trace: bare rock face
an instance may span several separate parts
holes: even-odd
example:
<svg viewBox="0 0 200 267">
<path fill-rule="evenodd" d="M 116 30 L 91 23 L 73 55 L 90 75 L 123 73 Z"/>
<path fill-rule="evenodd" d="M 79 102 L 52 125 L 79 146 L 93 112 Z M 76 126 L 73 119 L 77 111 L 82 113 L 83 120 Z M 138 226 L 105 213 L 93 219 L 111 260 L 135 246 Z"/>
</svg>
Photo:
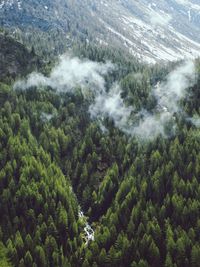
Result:
<svg viewBox="0 0 200 267">
<path fill-rule="evenodd" d="M 51 30 L 56 30 L 72 39 L 85 40 L 92 42 L 98 43 L 103 46 L 112 46 L 124 49 L 137 57 L 142 61 L 153 63 L 163 61 L 171 61 L 187 57 L 192 58 L 199 56 L 200 52 L 200 5 L 198 0 L 164 0 L 160 1 L 146 0 L 71 0 L 62 1 L 58 0 L 53 1 L 47 0 L 4 0 L 0 5 L 0 11 L 1 23 L 3 27 L 17 27 L 22 30 L 33 29 L 46 32 L 51 32 Z"/>
</svg>

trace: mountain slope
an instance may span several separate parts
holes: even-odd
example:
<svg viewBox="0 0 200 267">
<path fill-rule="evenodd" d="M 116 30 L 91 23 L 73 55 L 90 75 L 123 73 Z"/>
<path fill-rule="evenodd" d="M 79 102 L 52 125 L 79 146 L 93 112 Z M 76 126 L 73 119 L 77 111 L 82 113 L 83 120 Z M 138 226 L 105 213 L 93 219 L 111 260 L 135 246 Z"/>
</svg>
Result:
<svg viewBox="0 0 200 267">
<path fill-rule="evenodd" d="M 3 80 L 8 77 L 15 78 L 18 76 L 32 71 L 36 65 L 40 66 L 39 58 L 35 55 L 33 51 L 29 52 L 22 44 L 11 38 L 3 35 L 4 34 L 0 34 L 0 63 L 1 61 L 0 68 L 0 80 Z"/>
<path fill-rule="evenodd" d="M 200 180 L 200 145 L 199 130 L 182 117 L 186 115 L 199 118 L 200 73 L 198 75 L 198 83 L 191 89 L 189 98 L 182 102 L 184 112 L 176 113 L 177 129 L 173 136 L 167 138 L 161 135 L 155 139 L 142 143 L 135 137 L 131 138 L 119 130 L 108 117 L 102 122 L 106 126 L 104 130 L 96 119 L 91 119 L 88 112 L 90 104 L 91 95 L 82 93 L 79 87 L 70 92 L 60 93 L 40 85 L 26 90 L 2 90 L 0 85 L 1 100 L 0 119 L 0 142 L 1 146 L 0 165 L 0 239 L 4 244 L 0 249 L 0 267 L 10 266 L 7 257 L 15 267 L 117 267 L 176 267 L 199 266 L 200 245 Z M 132 106 L 146 108 L 152 105 L 150 80 L 162 79 L 165 72 L 157 66 L 149 68 L 134 62 L 128 62 L 122 57 L 117 59 L 109 54 L 88 47 L 86 53 L 102 61 L 109 59 L 120 67 L 107 77 L 107 85 L 119 79 L 122 87 L 124 96 Z M 86 86 L 92 89 L 97 86 L 87 80 Z M 83 215 L 81 208 L 89 218 L 89 225 Z M 79 68 L 74 68 L 76 72 L 86 66 L 81 64 Z M 176 88 L 178 81 L 173 81 Z M 95 80 L 99 77 L 93 74 Z"/>
<path fill-rule="evenodd" d="M 175 0 L 151 1 L 144 0 L 140 1 L 131 0 L 119 1 L 113 0 L 109 1 L 105 0 L 99 1 L 95 0 L 55 1 L 51 1 L 47 0 L 43 1 L 4 0 L 0 6 L 0 14 L 2 27 L 17 27 L 26 32 L 31 29 L 37 29 L 38 31 L 51 33 L 57 31 L 62 35 L 63 42 L 76 39 L 81 40 L 86 40 L 98 43 L 105 46 L 110 45 L 119 47 L 124 49 L 143 60 L 152 63 L 165 60 L 174 60 L 186 57 L 197 57 L 200 53 L 200 24 L 199 16 L 200 6 L 198 2 L 194 0 L 190 1 Z"/>
<path fill-rule="evenodd" d="M 192 22 L 192 11 L 190 11 L 190 21 L 188 20 L 187 7 L 174 1 L 161 1 L 156 4 L 152 1 L 132 1 L 105 1 L 101 1 L 97 6 L 96 12 L 100 22 L 108 31 L 107 36 L 111 39 L 115 38 L 119 42 L 125 46 L 130 52 L 144 60 L 153 63 L 160 60 L 172 60 L 184 57 L 196 57 L 199 53 L 200 46 L 198 37 L 199 33 L 198 23 Z M 198 10 L 194 9 L 195 15 L 198 16 Z"/>
</svg>

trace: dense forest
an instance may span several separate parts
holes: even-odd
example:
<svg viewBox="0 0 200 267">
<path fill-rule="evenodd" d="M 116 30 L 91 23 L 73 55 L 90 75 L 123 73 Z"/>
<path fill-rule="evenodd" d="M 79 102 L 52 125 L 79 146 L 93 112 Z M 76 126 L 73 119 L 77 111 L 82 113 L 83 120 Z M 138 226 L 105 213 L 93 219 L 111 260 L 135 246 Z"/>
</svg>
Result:
<svg viewBox="0 0 200 267">
<path fill-rule="evenodd" d="M 86 99 L 79 87 L 72 92 L 59 92 L 48 86 L 32 87 L 26 90 L 14 90 L 13 85 L 18 76 L 26 76 L 24 69 L 13 77 L 4 71 L 1 77 L 0 90 L 0 205 L 0 267 L 8 267 L 117 267 L 160 267 L 200 267 L 200 137 L 198 128 L 185 118 L 185 113 L 189 117 L 199 114 L 200 89 L 199 62 L 196 61 L 196 83 L 190 89 L 190 94 L 180 102 L 184 112 L 174 115 L 177 125 L 176 133 L 166 137 L 161 134 L 150 140 L 143 140 L 125 133 L 115 126 L 114 121 L 105 117 L 103 123 L 107 130 L 102 131 L 99 121 L 91 118 L 88 112 L 91 98 Z M 158 81 L 162 81 L 177 63 L 162 66 L 156 65 L 152 67 L 143 65 L 124 53 L 91 46 L 77 44 L 73 50 L 74 55 L 98 62 L 112 61 L 117 67 L 114 71 L 105 77 L 107 89 L 111 83 L 118 81 L 122 89 L 122 95 L 125 102 L 139 110 L 143 108 L 150 110 L 154 107 L 156 102 L 151 93 L 152 88 Z M 39 69 L 47 76 L 54 63 L 40 62 L 33 51 L 27 54 L 33 64 L 30 69 Z M 87 224 L 94 232 L 94 236 L 89 236 L 86 230 Z M 136 73 L 140 73 L 142 77 L 139 82 Z"/>
</svg>

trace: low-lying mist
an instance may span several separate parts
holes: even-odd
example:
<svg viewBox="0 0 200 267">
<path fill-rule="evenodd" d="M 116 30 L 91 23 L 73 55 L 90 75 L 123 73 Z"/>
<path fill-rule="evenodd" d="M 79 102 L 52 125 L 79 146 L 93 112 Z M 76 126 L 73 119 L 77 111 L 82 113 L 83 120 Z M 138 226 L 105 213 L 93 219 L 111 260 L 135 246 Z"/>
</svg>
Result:
<svg viewBox="0 0 200 267">
<path fill-rule="evenodd" d="M 157 103 L 156 110 L 152 113 L 147 112 L 146 110 L 141 111 L 142 115 L 138 125 L 132 129 L 132 133 L 145 139 L 148 138 L 154 138 L 160 134 L 166 136 L 173 133 L 176 127 L 175 119 L 174 114 L 178 112 L 181 113 L 183 112 L 180 104 L 180 100 L 186 97 L 188 93 L 187 89 L 195 84 L 195 65 L 193 61 L 185 61 L 180 65 L 175 68 L 172 72 L 168 74 L 165 81 L 157 83 L 155 87 L 152 89 L 152 93 L 156 99 Z M 166 126 L 170 126 L 170 131 L 166 131 Z"/>
<path fill-rule="evenodd" d="M 90 89 L 96 91 L 96 90 L 105 91 L 105 79 L 102 77 L 114 68 L 114 65 L 109 62 L 105 63 L 100 63 L 94 62 L 87 60 L 82 60 L 76 57 L 74 58 L 65 55 L 60 57 L 58 64 L 53 68 L 48 78 L 42 74 L 34 72 L 29 75 L 26 80 L 19 81 L 15 83 L 14 87 L 15 89 L 19 88 L 23 90 L 27 89 L 31 87 L 45 86 L 49 86 L 59 91 L 72 91 L 76 87 L 80 87 L 84 90 L 85 87 L 89 87 Z"/>
<path fill-rule="evenodd" d="M 75 58 L 64 55 L 60 57 L 58 64 L 53 68 L 48 78 L 40 73 L 33 72 L 24 80 L 17 81 L 14 85 L 14 89 L 18 89 L 25 90 L 31 87 L 49 86 L 54 89 L 60 92 L 73 92 L 74 88 L 79 87 L 86 98 L 85 93 L 88 89 L 91 90 L 94 96 L 94 101 L 90 106 L 88 111 L 90 114 L 92 119 L 97 119 L 101 125 L 103 119 L 107 117 L 114 121 L 115 126 L 127 134 L 143 139 L 151 139 L 156 137 L 159 135 L 168 136 L 169 133 L 166 131 L 166 127 L 170 125 L 170 135 L 175 130 L 176 124 L 174 114 L 178 112 L 183 112 L 179 104 L 180 100 L 187 96 L 187 88 L 194 85 L 195 81 L 195 64 L 191 61 L 186 61 L 178 66 L 167 76 L 165 81 L 157 83 L 157 84 L 152 90 L 152 94 L 155 98 L 157 102 L 156 108 L 151 113 L 144 109 L 136 113 L 133 106 L 127 106 L 122 97 L 122 90 L 118 82 L 114 83 L 110 89 L 106 90 L 105 74 L 106 76 L 116 68 L 111 62 L 103 63 L 93 62 L 89 60 L 83 60 L 76 57 Z M 137 117 L 137 122 L 133 124 L 132 116 Z"/>
</svg>

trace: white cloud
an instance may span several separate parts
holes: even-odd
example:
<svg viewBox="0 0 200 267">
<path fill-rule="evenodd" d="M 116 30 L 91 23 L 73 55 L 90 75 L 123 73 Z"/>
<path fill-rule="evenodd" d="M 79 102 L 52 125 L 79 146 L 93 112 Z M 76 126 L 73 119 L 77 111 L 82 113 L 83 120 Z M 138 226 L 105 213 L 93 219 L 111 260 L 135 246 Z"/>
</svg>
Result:
<svg viewBox="0 0 200 267">
<path fill-rule="evenodd" d="M 168 123 L 171 123 L 172 131 L 173 132 L 176 126 L 174 120 L 174 113 L 182 111 L 180 106 L 179 101 L 186 96 L 187 92 L 187 88 L 195 84 L 195 67 L 194 62 L 190 61 L 186 61 L 169 74 L 165 82 L 159 83 L 154 87 L 153 94 L 157 100 L 157 111 L 151 114 L 144 110 L 137 126 L 133 128 L 133 134 L 141 138 L 145 139 L 149 138 L 153 138 L 161 134 L 164 136 L 166 135 L 165 128 Z"/>
<path fill-rule="evenodd" d="M 38 87 L 39 86 L 49 86 L 60 91 L 67 91 L 71 90 L 75 87 L 89 87 L 96 90 L 98 86 L 98 90 L 104 90 L 105 85 L 105 81 L 103 76 L 115 67 L 109 62 L 104 64 L 102 63 L 93 62 L 88 60 L 81 60 L 78 58 L 72 58 L 65 55 L 60 57 L 60 61 L 53 69 L 49 77 L 45 77 L 42 73 L 34 73 L 30 74 L 26 80 L 19 81 L 15 83 L 14 88 L 27 89 L 34 86 Z"/>
<path fill-rule="evenodd" d="M 33 73 L 28 76 L 26 80 L 21 80 L 14 84 L 14 88 L 27 89 L 33 86 L 49 86 L 59 91 L 73 91 L 75 87 L 80 87 L 84 96 L 87 88 L 89 88 L 93 93 L 94 101 L 89 108 L 89 113 L 93 119 L 97 118 L 101 124 L 105 117 L 108 117 L 114 121 L 116 127 L 117 127 L 129 135 L 136 136 L 143 139 L 153 138 L 161 134 L 165 137 L 166 133 L 165 128 L 168 123 L 173 122 L 172 131 L 175 128 L 174 113 L 182 110 L 179 105 L 179 101 L 186 96 L 188 87 L 194 84 L 195 80 L 195 67 L 193 61 L 187 61 L 179 66 L 167 76 L 166 81 L 158 84 L 153 90 L 152 93 L 157 100 L 157 106 L 155 111 L 151 113 L 143 110 L 136 114 L 134 119 L 137 119 L 137 123 L 133 124 L 132 118 L 134 109 L 132 106 L 127 106 L 121 96 L 121 89 L 119 85 L 115 83 L 108 92 L 105 87 L 105 75 L 115 68 L 113 64 L 109 63 L 99 63 L 86 60 L 82 60 L 78 58 L 71 58 L 67 56 L 62 56 L 59 63 L 53 69 L 48 78 L 40 73 Z M 101 128 L 105 130 L 104 126 L 100 124 Z M 142 78 L 139 74 L 138 79 Z"/>
<path fill-rule="evenodd" d="M 129 106 L 129 107 L 126 106 L 121 96 L 121 89 L 119 85 L 115 84 L 108 93 L 104 92 L 103 94 L 99 94 L 96 98 L 94 103 L 91 105 L 89 110 L 92 117 L 93 118 L 97 118 L 102 119 L 100 118 L 108 117 L 114 121 L 115 125 L 115 126 L 119 128 L 125 132 L 129 132 L 129 122 L 131 113 L 133 110 L 133 108 Z"/>
</svg>

